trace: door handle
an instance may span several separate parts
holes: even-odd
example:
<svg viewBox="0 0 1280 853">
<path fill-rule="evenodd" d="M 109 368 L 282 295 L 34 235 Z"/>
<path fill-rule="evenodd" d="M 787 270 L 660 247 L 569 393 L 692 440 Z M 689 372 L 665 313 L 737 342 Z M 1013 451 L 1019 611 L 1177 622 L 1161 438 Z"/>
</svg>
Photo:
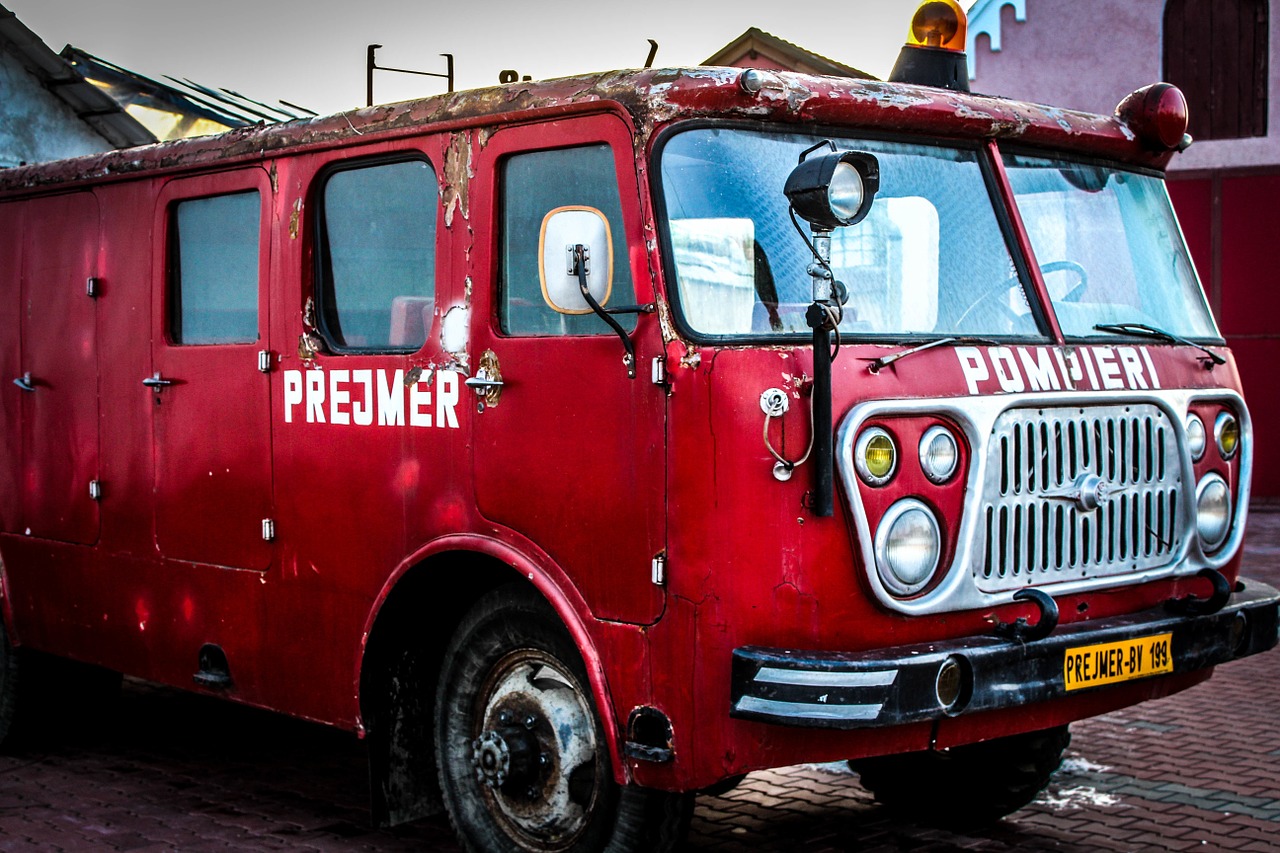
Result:
<svg viewBox="0 0 1280 853">
<path fill-rule="evenodd" d="M 154 375 L 143 379 L 141 383 L 159 393 L 162 388 L 170 386 L 174 384 L 173 380 L 166 379 L 162 378 L 161 373 L 157 371 Z"/>
<path fill-rule="evenodd" d="M 473 389 L 478 394 L 483 394 L 492 389 L 504 387 L 504 382 L 500 379 L 491 379 L 486 376 L 483 369 L 474 377 L 470 377 L 466 379 L 464 384 L 468 387 Z"/>
<path fill-rule="evenodd" d="M 36 388 L 32 380 L 32 376 L 30 372 L 25 372 L 22 376 L 13 380 L 13 383 L 25 392 L 34 392 Z"/>
</svg>

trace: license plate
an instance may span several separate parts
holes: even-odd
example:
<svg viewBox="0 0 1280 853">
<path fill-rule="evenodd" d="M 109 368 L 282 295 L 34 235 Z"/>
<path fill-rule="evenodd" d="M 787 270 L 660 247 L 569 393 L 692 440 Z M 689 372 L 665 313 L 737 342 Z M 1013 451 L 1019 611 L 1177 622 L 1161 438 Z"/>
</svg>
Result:
<svg viewBox="0 0 1280 853">
<path fill-rule="evenodd" d="M 1168 633 L 1110 643 L 1071 648 L 1065 652 L 1063 668 L 1065 689 L 1068 691 L 1110 684 L 1172 672 L 1171 644 L 1172 634 Z"/>
</svg>

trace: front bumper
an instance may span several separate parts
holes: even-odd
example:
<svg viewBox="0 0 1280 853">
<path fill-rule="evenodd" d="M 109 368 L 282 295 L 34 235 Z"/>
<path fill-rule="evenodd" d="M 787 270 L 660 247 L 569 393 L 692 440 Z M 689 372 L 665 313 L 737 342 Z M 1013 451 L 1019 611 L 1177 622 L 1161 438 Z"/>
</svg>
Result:
<svg viewBox="0 0 1280 853">
<path fill-rule="evenodd" d="M 1264 584 L 1243 580 L 1224 608 L 1210 615 L 1180 616 L 1160 608 L 1119 617 L 1065 626 L 1044 639 L 1023 643 L 991 636 L 974 636 L 950 641 L 859 652 L 811 652 L 749 646 L 734 649 L 732 665 L 732 717 L 792 726 L 845 729 L 885 727 L 1047 701 L 1069 695 L 1064 673 L 1068 653 L 1079 655 L 1084 648 L 1170 634 L 1171 668 L 1160 675 L 1187 673 L 1268 650 L 1277 644 L 1280 592 Z M 938 698 L 938 674 L 948 660 L 959 665 L 964 681 L 959 700 L 946 708 Z M 1107 683 L 1125 683 L 1142 676 L 1131 674 Z"/>
</svg>

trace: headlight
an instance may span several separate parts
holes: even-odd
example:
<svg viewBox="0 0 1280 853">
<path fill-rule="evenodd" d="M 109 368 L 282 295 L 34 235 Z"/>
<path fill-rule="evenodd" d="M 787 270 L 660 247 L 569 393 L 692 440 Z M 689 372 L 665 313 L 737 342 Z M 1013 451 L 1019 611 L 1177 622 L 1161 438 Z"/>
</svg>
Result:
<svg viewBox="0 0 1280 853">
<path fill-rule="evenodd" d="M 1239 421 L 1230 413 L 1223 410 L 1215 419 L 1214 434 L 1215 442 L 1222 458 L 1227 461 L 1234 456 L 1239 447 L 1240 439 Z"/>
<path fill-rule="evenodd" d="M 1211 473 L 1202 478 L 1197 487 L 1196 498 L 1196 516 L 1197 530 L 1202 547 L 1207 552 L 1211 552 L 1220 547 L 1226 537 L 1231 525 L 1231 500 L 1229 488 L 1225 480 L 1219 474 Z"/>
<path fill-rule="evenodd" d="M 1206 432 L 1203 422 L 1195 413 L 1188 413 L 1185 423 L 1188 447 L 1193 461 L 1199 461 L 1203 456 L 1206 444 Z"/>
<path fill-rule="evenodd" d="M 881 486 L 890 481 L 896 469 L 897 451 L 892 438 L 883 428 L 873 427 L 862 432 L 855 445 L 854 454 L 855 468 L 863 481 L 872 486 Z"/>
<path fill-rule="evenodd" d="M 905 499 L 893 504 L 882 519 L 876 533 L 875 554 L 878 574 L 885 587 L 894 594 L 900 596 L 912 595 L 927 586 L 938 567 L 941 545 L 939 526 L 931 510 L 918 499 Z"/>
<path fill-rule="evenodd" d="M 919 449 L 920 464 L 926 477 L 935 484 L 941 484 L 949 480 L 956 470 L 959 459 L 958 446 L 955 438 L 947 428 L 936 425 L 925 432 L 920 442 Z"/>
<path fill-rule="evenodd" d="M 848 162 L 841 161 L 835 166 L 828 189 L 828 204 L 833 214 L 842 221 L 852 221 L 862 207 L 865 196 L 864 182 L 862 176 L 854 166 Z"/>
</svg>

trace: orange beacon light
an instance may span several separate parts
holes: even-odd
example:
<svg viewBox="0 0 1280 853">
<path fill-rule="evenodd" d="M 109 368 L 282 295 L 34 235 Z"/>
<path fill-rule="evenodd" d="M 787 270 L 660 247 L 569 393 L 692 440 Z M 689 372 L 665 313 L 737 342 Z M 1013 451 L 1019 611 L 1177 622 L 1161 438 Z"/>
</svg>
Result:
<svg viewBox="0 0 1280 853">
<path fill-rule="evenodd" d="M 917 9 L 912 19 L 907 40 L 889 77 L 890 81 L 932 86 L 966 92 L 970 90 L 965 46 L 967 31 L 967 16 L 955 0 L 926 0 Z"/>
</svg>

